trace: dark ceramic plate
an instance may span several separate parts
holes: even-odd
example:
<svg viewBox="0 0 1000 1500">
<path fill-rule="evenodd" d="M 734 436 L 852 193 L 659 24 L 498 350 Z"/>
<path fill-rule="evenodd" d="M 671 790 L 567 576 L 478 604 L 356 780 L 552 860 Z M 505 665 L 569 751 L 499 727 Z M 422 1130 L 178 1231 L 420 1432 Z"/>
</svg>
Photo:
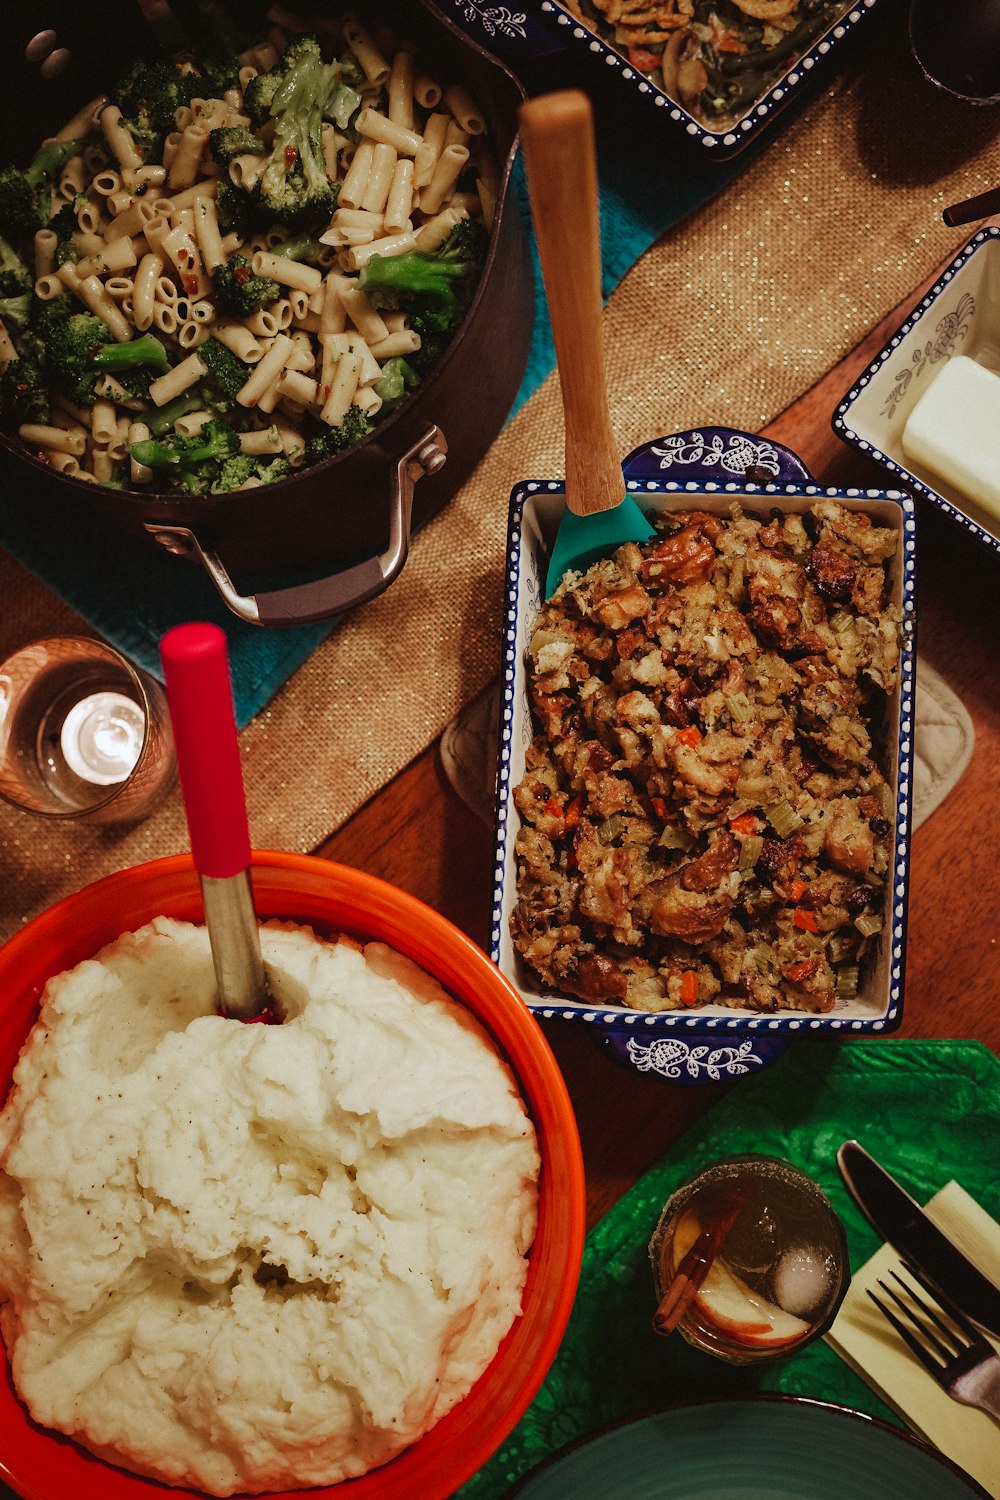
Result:
<svg viewBox="0 0 1000 1500">
<path fill-rule="evenodd" d="M 615 1427 L 562 1451 L 531 1472 L 510 1495 L 526 1500 L 659 1500 L 814 1500 L 910 1500 L 919 1495 L 938 1500 L 963 1500 L 988 1493 L 947 1459 L 909 1435 L 854 1410 L 802 1398 L 787 1397 L 676 1408 Z"/>
</svg>

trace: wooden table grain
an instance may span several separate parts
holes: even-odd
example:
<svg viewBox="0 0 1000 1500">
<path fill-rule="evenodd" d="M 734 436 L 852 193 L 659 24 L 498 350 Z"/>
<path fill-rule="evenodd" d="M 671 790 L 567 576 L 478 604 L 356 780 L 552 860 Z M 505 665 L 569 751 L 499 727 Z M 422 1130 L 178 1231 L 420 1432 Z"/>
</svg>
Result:
<svg viewBox="0 0 1000 1500">
<path fill-rule="evenodd" d="M 911 845 L 908 929 L 903 1020 L 896 1037 L 960 1037 L 977 1039 L 1000 1053 L 1000 860 L 996 854 L 1000 843 L 1000 609 L 996 557 L 927 505 L 918 512 L 917 649 L 942 675 L 967 707 L 975 727 L 974 757 L 956 789 L 916 832 Z M 413 893 L 447 916 L 483 947 L 489 947 L 493 842 L 489 829 L 450 788 L 435 744 L 422 754 L 315 852 L 325 857 L 367 870 Z M 588 1183 L 588 1224 L 593 1224 L 677 1137 L 733 1084 L 681 1088 L 625 1069 L 610 1060 L 586 1028 L 546 1022 L 545 1031 L 567 1079 L 580 1127 Z M 881 322 L 857 348 L 763 431 L 797 451 L 820 481 L 828 484 L 887 487 L 884 473 L 841 443 L 829 425 L 836 404 L 924 292 L 921 287 Z"/>
</svg>

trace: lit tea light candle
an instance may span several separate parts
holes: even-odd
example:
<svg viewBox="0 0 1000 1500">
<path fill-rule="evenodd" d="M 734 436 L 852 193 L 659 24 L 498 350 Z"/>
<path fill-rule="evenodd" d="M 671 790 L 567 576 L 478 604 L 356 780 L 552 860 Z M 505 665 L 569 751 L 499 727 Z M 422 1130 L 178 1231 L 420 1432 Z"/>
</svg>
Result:
<svg viewBox="0 0 1000 1500">
<path fill-rule="evenodd" d="M 103 690 L 90 695 L 76 704 L 67 715 L 60 732 L 60 746 L 67 765 L 82 780 L 98 785 L 110 785 L 124 781 L 134 769 L 141 751 L 145 730 L 144 714 L 139 705 L 121 693 Z"/>
</svg>

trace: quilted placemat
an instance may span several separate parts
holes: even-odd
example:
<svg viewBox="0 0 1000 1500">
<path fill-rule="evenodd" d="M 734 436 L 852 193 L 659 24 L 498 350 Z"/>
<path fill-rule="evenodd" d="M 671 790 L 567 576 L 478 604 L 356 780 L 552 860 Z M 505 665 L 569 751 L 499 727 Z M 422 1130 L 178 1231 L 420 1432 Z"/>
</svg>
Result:
<svg viewBox="0 0 1000 1500">
<path fill-rule="evenodd" d="M 748 1151 L 783 1157 L 800 1167 L 824 1189 L 846 1227 L 852 1270 L 865 1263 L 882 1242 L 844 1189 L 834 1157 L 840 1143 L 853 1136 L 903 1180 L 920 1203 L 953 1178 L 994 1217 L 1000 1210 L 1000 1061 L 983 1045 L 966 1041 L 857 1040 L 848 1043 L 814 1042 L 795 1047 L 772 1066 L 738 1084 L 671 1148 L 587 1235 L 579 1289 L 565 1337 L 537 1398 L 500 1451 L 457 1494 L 463 1500 L 497 1500 L 531 1467 L 570 1441 L 617 1419 L 684 1401 L 744 1399 L 763 1391 L 808 1396 L 852 1407 L 898 1425 L 898 1418 L 821 1339 L 786 1361 L 737 1368 L 691 1348 L 679 1336 L 663 1339 L 650 1328 L 655 1302 L 647 1246 L 665 1201 L 682 1182 L 721 1156 Z"/>
</svg>

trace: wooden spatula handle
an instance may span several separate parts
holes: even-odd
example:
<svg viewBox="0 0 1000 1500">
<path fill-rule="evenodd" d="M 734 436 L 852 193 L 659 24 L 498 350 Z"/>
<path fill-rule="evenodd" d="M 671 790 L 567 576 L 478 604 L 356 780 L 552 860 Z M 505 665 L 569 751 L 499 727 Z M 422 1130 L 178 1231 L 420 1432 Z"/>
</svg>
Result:
<svg viewBox="0 0 1000 1500">
<path fill-rule="evenodd" d="M 601 267 L 597 178 L 592 109 L 588 97 L 579 90 L 565 90 L 534 98 L 520 108 L 520 125 L 534 225 L 558 363 L 566 427 L 566 502 L 569 509 L 583 516 L 619 505 L 624 495 L 623 477 L 608 411 L 601 311 Z"/>
</svg>

